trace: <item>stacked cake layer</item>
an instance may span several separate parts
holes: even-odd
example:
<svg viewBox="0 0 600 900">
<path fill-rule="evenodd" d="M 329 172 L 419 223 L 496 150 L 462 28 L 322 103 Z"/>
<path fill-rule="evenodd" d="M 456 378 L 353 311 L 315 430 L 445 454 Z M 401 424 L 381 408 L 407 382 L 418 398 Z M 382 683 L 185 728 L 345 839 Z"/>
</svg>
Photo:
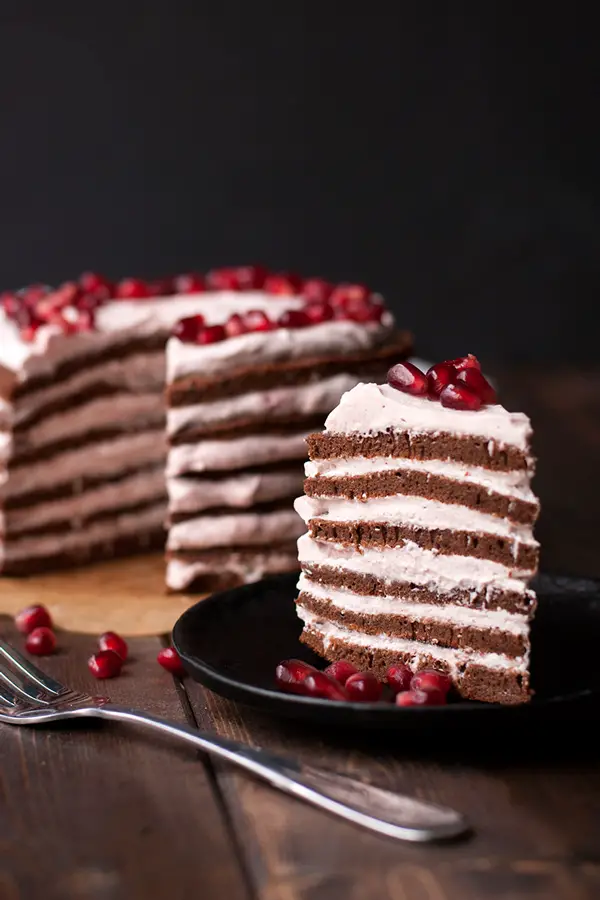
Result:
<svg viewBox="0 0 600 900">
<path fill-rule="evenodd" d="M 535 608 L 535 594 L 526 586 L 537 569 L 538 547 L 532 533 L 539 505 L 529 486 L 534 467 L 529 445 L 531 429 L 526 415 L 510 413 L 498 405 L 484 407 L 476 412 L 446 408 L 429 399 L 400 392 L 387 385 L 361 384 L 345 395 L 326 421 L 326 430 L 308 438 L 310 462 L 306 466 L 305 494 L 295 504 L 309 531 L 298 542 L 302 571 L 296 610 L 304 622 L 303 641 L 328 660 L 346 658 L 382 677 L 390 664 L 401 661 L 416 669 L 431 666 L 449 672 L 458 691 L 467 698 L 513 703 L 529 699 L 529 623 Z"/>
<path fill-rule="evenodd" d="M 294 570 L 298 567 L 296 541 L 303 529 L 292 503 L 302 486 L 306 436 L 321 424 L 342 395 L 363 378 L 381 374 L 396 354 L 406 355 L 410 346 L 407 335 L 393 333 L 391 316 L 386 312 L 373 322 L 330 320 L 313 322 L 298 316 L 284 317 L 285 324 L 250 333 L 235 333 L 210 345 L 172 337 L 167 347 L 168 393 L 167 431 L 170 444 L 167 466 L 169 517 L 167 584 L 171 590 L 212 590 L 252 581 L 271 573 Z"/>
</svg>

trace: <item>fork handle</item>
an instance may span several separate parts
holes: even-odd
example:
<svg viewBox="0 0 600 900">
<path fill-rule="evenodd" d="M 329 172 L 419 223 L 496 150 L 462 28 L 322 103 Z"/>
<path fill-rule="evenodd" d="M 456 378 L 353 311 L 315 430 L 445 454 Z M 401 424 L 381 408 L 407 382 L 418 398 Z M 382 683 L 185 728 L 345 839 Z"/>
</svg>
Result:
<svg viewBox="0 0 600 900">
<path fill-rule="evenodd" d="M 406 841 L 425 842 L 455 837 L 468 831 L 469 827 L 464 817 L 456 811 L 389 791 L 336 773 L 301 764 L 225 738 L 200 732 L 189 727 L 176 725 L 156 717 L 112 704 L 85 709 L 82 714 L 147 726 L 180 739 L 203 751 L 238 766 L 283 791 L 372 831 Z"/>
</svg>

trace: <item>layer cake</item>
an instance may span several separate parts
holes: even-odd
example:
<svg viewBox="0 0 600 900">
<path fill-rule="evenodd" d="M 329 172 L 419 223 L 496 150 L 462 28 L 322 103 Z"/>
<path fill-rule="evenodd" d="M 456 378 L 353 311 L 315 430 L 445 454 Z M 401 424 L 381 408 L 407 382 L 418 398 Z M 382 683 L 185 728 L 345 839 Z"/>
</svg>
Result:
<svg viewBox="0 0 600 900">
<path fill-rule="evenodd" d="M 296 610 L 304 623 L 302 640 L 327 660 L 347 659 L 383 678 L 388 665 L 402 661 L 414 670 L 432 667 L 449 673 L 459 694 L 466 698 L 516 704 L 529 699 L 529 623 L 536 605 L 535 593 L 527 586 L 538 566 L 538 545 L 531 534 L 540 506 L 529 485 L 535 467 L 530 449 L 531 423 L 523 413 L 511 413 L 496 403 L 475 409 L 451 408 L 428 396 L 406 393 L 387 384 L 362 383 L 344 395 L 338 407 L 327 418 L 324 432 L 309 435 L 304 494 L 295 505 L 308 530 L 297 542 L 302 569 Z"/>
</svg>

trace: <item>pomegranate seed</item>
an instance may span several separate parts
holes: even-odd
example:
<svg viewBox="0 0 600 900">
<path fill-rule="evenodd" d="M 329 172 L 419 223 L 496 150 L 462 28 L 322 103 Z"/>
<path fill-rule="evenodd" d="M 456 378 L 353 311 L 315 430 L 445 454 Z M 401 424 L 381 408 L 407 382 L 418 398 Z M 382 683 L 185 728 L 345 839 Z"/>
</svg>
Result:
<svg viewBox="0 0 600 900">
<path fill-rule="evenodd" d="M 413 674 L 410 667 L 400 663 L 389 667 L 386 673 L 386 679 L 389 686 L 395 694 L 409 690 Z"/>
<path fill-rule="evenodd" d="M 263 288 L 266 293 L 281 295 L 296 295 L 301 291 L 302 285 L 302 281 L 299 276 L 293 273 L 286 272 L 284 273 L 271 274 L 266 277 Z"/>
<path fill-rule="evenodd" d="M 268 274 L 267 269 L 259 265 L 247 266 L 238 267 L 235 271 L 240 289 L 246 291 L 262 289 Z"/>
<path fill-rule="evenodd" d="M 414 395 L 424 395 L 427 393 L 428 383 L 427 376 L 414 365 L 408 362 L 403 362 L 392 367 L 388 370 L 387 377 L 387 381 L 389 385 L 398 390 Z"/>
<path fill-rule="evenodd" d="M 148 291 L 150 296 L 157 297 L 163 297 L 170 296 L 176 293 L 174 285 L 174 279 L 170 278 L 163 278 L 150 282 L 148 285 Z"/>
<path fill-rule="evenodd" d="M 127 658 L 128 654 L 128 646 L 126 641 L 120 636 L 114 632 L 109 631 L 101 635 L 98 642 L 101 650 L 113 650 L 124 662 Z"/>
<path fill-rule="evenodd" d="M 206 277 L 206 285 L 209 290 L 218 291 L 239 291 L 241 288 L 239 280 L 238 270 L 233 268 L 223 268 L 210 271 Z"/>
<path fill-rule="evenodd" d="M 341 284 L 334 288 L 330 296 L 329 301 L 332 306 L 336 307 L 340 306 L 344 307 L 350 302 L 365 302 L 369 299 L 370 291 L 366 286 L 361 284 Z"/>
<path fill-rule="evenodd" d="M 89 657 L 88 662 L 88 667 L 93 676 L 98 679 L 104 679 L 116 677 L 120 674 L 124 660 L 113 649 L 103 649 Z"/>
<path fill-rule="evenodd" d="M 480 370 L 481 366 L 477 358 L 471 354 L 466 355 L 468 356 L 459 357 L 455 359 L 445 361 L 445 363 L 454 367 L 458 372 L 466 369 L 472 368 Z"/>
<path fill-rule="evenodd" d="M 309 319 L 312 324 L 318 324 L 333 319 L 334 315 L 334 310 L 328 303 L 316 302 L 311 302 L 303 307 L 303 311 Z"/>
<path fill-rule="evenodd" d="M 79 309 L 78 308 L 76 320 L 72 324 L 73 330 L 79 332 L 88 332 L 95 329 L 95 315 L 93 310 Z"/>
<path fill-rule="evenodd" d="M 53 653 L 56 647 L 56 638 L 54 633 L 50 627 L 36 627 L 28 634 L 25 643 L 26 650 L 33 655 L 37 655 L 41 656 Z"/>
<path fill-rule="evenodd" d="M 0 295 L 0 306 L 5 312 L 7 316 L 11 318 L 16 316 L 23 306 L 23 300 L 14 294 L 9 292 L 5 292 Z"/>
<path fill-rule="evenodd" d="M 203 276 L 197 273 L 187 273 L 177 276 L 174 280 L 174 291 L 178 294 L 190 294 L 204 292 L 206 288 Z"/>
<path fill-rule="evenodd" d="M 314 303 L 323 304 L 327 302 L 333 290 L 333 285 L 323 279 L 317 278 L 313 278 L 304 281 L 301 290 L 302 294 L 308 303 Z"/>
<path fill-rule="evenodd" d="M 369 672 L 361 673 L 360 672 L 349 677 L 344 686 L 349 698 L 352 702 L 377 702 L 381 697 L 383 687 L 373 673 Z"/>
<path fill-rule="evenodd" d="M 343 687 L 337 682 L 324 673 L 316 670 L 307 674 L 303 682 L 304 694 L 310 697 L 338 701 L 347 701 L 348 697 Z"/>
<path fill-rule="evenodd" d="M 121 281 L 117 284 L 116 291 L 116 297 L 123 299 L 140 299 L 150 297 L 150 292 L 149 287 L 145 282 L 140 279 L 129 278 Z"/>
<path fill-rule="evenodd" d="M 32 605 L 24 609 L 15 616 L 15 624 L 17 628 L 21 633 L 28 634 L 32 632 L 35 628 L 42 627 L 52 628 L 52 621 L 49 611 L 42 605 Z"/>
<path fill-rule="evenodd" d="M 172 334 L 184 343 L 195 343 L 200 329 L 204 326 L 204 317 L 199 314 L 194 316 L 184 318 L 177 323 L 174 328 Z"/>
<path fill-rule="evenodd" d="M 114 294 L 115 289 L 113 284 L 103 276 L 97 273 L 91 272 L 87 272 L 80 275 L 79 284 L 84 293 L 93 295 L 98 300 L 105 300 L 111 298 Z"/>
<path fill-rule="evenodd" d="M 452 685 L 450 677 L 444 673 L 433 669 L 423 669 L 416 673 L 412 678 L 410 685 L 410 690 L 431 691 L 437 691 L 443 694 L 447 694 Z"/>
<path fill-rule="evenodd" d="M 185 669 L 177 651 L 173 647 L 161 649 L 157 655 L 157 662 L 164 668 L 171 673 L 179 677 L 183 677 L 186 674 Z"/>
<path fill-rule="evenodd" d="M 380 321 L 383 311 L 380 305 L 371 305 L 368 300 L 357 298 L 350 298 L 342 305 L 336 307 L 336 318 L 344 319 L 364 323 L 370 321 Z"/>
<path fill-rule="evenodd" d="M 311 319 L 304 310 L 285 310 L 278 320 L 278 326 L 285 328 L 301 328 L 306 327 L 312 324 Z"/>
<path fill-rule="evenodd" d="M 339 660 L 332 663 L 324 670 L 327 675 L 335 680 L 342 685 L 345 685 L 346 681 L 353 675 L 357 674 L 358 672 L 357 668 L 350 662 L 346 660 Z"/>
<path fill-rule="evenodd" d="M 261 310 L 249 310 L 242 316 L 245 327 L 247 331 L 268 331 L 276 329 L 276 324 Z"/>
<path fill-rule="evenodd" d="M 402 707 L 443 705 L 447 702 L 445 695 L 438 691 L 411 690 L 407 691 L 402 691 L 396 695 L 396 704 Z"/>
<path fill-rule="evenodd" d="M 441 404 L 445 407 L 461 410 L 476 411 L 480 409 L 482 401 L 479 395 L 467 387 L 459 384 L 449 384 L 444 388 L 440 394 L 440 398 Z"/>
<path fill-rule="evenodd" d="M 228 337 L 235 337 L 246 333 L 248 329 L 247 329 L 243 319 L 239 314 L 232 314 L 226 322 L 224 327 Z"/>
<path fill-rule="evenodd" d="M 449 384 L 454 383 L 457 377 L 457 372 L 451 364 L 447 363 L 439 363 L 429 368 L 427 373 L 428 385 L 428 394 L 433 399 L 437 399 L 444 388 Z"/>
<path fill-rule="evenodd" d="M 214 325 L 210 326 L 205 326 L 199 329 L 195 342 L 201 345 L 211 344 L 225 340 L 227 336 L 225 329 L 222 325 Z"/>
<path fill-rule="evenodd" d="M 469 388 L 477 393 L 484 404 L 492 404 L 496 402 L 496 391 L 479 370 L 475 368 L 466 368 L 458 373 L 456 383 L 464 384 Z"/>
<path fill-rule="evenodd" d="M 317 671 L 314 666 L 297 659 L 289 659 L 283 661 L 277 666 L 275 678 L 277 686 L 283 690 L 293 693 L 301 694 L 305 693 L 304 685 L 304 681 L 309 673 L 313 673 Z"/>
<path fill-rule="evenodd" d="M 39 319 L 31 317 L 30 323 L 20 329 L 20 337 L 26 342 L 33 342 L 38 329 L 45 323 Z"/>
<path fill-rule="evenodd" d="M 53 289 L 49 286 L 41 283 L 37 283 L 28 286 L 22 290 L 21 295 L 27 304 L 31 306 L 36 306 L 38 302 L 47 296 Z"/>
</svg>

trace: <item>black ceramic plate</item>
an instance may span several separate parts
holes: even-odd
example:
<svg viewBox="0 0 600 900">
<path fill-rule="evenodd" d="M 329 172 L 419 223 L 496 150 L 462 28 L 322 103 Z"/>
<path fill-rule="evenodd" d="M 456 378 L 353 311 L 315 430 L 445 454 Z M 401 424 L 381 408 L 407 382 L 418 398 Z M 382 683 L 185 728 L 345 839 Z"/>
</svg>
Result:
<svg viewBox="0 0 600 900">
<path fill-rule="evenodd" d="M 174 626 L 173 642 L 192 677 L 223 696 L 259 707 L 272 713 L 306 719 L 322 724 L 385 728 L 447 724 L 450 718 L 461 724 L 478 724 L 539 723 L 550 716 L 555 723 L 557 715 L 587 710 L 596 703 L 600 709 L 600 667 L 597 662 L 600 639 L 600 582 L 566 577 L 540 576 L 537 585 L 539 606 L 532 630 L 532 678 L 535 694 L 531 703 L 516 707 L 460 701 L 441 707 L 423 707 L 399 709 L 392 704 L 338 703 L 286 694 L 274 688 L 274 673 L 277 662 L 290 657 L 300 658 L 323 668 L 325 664 L 299 641 L 301 626 L 294 609 L 297 575 L 283 575 L 211 596 L 186 611 Z"/>
</svg>

